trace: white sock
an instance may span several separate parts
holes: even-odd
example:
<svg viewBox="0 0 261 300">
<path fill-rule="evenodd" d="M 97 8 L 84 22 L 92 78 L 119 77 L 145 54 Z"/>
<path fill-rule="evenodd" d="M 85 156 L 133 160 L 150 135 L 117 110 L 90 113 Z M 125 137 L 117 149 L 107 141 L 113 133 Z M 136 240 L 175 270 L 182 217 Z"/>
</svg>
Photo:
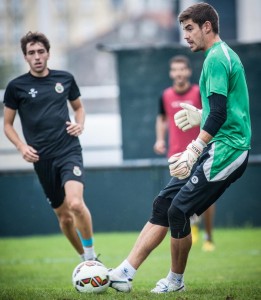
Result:
<svg viewBox="0 0 261 300">
<path fill-rule="evenodd" d="M 167 276 L 167 279 L 171 282 L 175 284 L 181 285 L 183 280 L 184 274 L 181 274 L 175 273 L 170 270 Z"/>
<path fill-rule="evenodd" d="M 83 263 L 85 260 L 85 258 L 84 253 L 82 254 L 80 254 L 80 258 Z"/>
<path fill-rule="evenodd" d="M 84 260 L 91 260 L 97 257 L 97 256 L 94 250 L 94 246 L 90 246 L 92 247 L 83 247 L 84 251 Z"/>
<path fill-rule="evenodd" d="M 131 264 L 125 259 L 115 270 L 119 276 L 122 276 L 127 277 L 127 278 L 132 280 L 134 277 L 137 270 L 131 266 Z"/>
<path fill-rule="evenodd" d="M 212 242 L 211 236 L 209 236 L 206 232 L 204 235 L 204 239 L 205 241 L 209 241 Z"/>
</svg>

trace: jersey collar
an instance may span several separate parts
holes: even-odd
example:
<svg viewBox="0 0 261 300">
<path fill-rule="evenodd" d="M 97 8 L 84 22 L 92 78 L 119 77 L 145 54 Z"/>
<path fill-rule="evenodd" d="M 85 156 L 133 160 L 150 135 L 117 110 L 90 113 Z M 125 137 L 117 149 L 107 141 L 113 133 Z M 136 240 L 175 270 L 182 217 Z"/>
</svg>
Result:
<svg viewBox="0 0 261 300">
<path fill-rule="evenodd" d="M 216 42 L 209 48 L 205 51 L 205 56 L 207 56 L 211 50 L 212 50 L 222 43 L 224 43 L 222 40 L 217 42 Z"/>
</svg>

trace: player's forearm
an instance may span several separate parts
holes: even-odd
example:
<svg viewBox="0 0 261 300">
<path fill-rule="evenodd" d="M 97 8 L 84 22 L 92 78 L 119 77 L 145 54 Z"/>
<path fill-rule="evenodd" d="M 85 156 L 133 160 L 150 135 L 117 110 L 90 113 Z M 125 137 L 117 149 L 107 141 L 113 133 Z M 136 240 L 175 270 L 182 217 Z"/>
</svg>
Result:
<svg viewBox="0 0 261 300">
<path fill-rule="evenodd" d="M 81 107 L 79 108 L 75 111 L 75 119 L 76 123 L 80 124 L 84 129 L 85 117 L 85 112 L 83 107 Z"/>
<path fill-rule="evenodd" d="M 11 141 L 18 150 L 20 150 L 21 147 L 24 143 L 20 138 L 18 134 L 12 125 L 8 124 L 5 124 L 4 129 L 5 134 L 10 141 Z"/>
<path fill-rule="evenodd" d="M 163 120 L 159 118 L 157 118 L 156 127 L 156 140 L 165 140 L 165 138 L 167 130 L 167 125 L 166 121 Z"/>
<path fill-rule="evenodd" d="M 165 140 L 166 133 L 166 129 L 164 128 L 158 128 L 156 131 L 156 140 Z"/>
</svg>

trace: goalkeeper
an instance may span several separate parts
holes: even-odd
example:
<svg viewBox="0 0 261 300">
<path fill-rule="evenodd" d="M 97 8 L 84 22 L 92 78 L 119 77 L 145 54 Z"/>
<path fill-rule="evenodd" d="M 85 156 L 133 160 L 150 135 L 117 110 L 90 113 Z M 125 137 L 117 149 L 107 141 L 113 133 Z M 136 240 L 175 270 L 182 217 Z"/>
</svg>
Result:
<svg viewBox="0 0 261 300">
<path fill-rule="evenodd" d="M 170 173 L 173 177 L 167 186 L 162 190 L 154 201 L 152 215 L 149 221 L 144 227 L 128 257 L 117 268 L 110 272 L 111 287 L 120 291 L 131 291 L 131 281 L 140 265 L 161 242 L 170 227 L 171 237 L 170 245 L 171 259 L 170 268 L 165 278 L 159 280 L 150 292 L 157 293 L 165 293 L 185 290 L 184 275 L 188 257 L 191 247 L 190 216 L 194 214 L 200 215 L 218 199 L 232 183 L 242 176 L 247 166 L 251 136 L 251 128 L 249 110 L 249 98 L 244 69 L 238 55 L 224 42 L 219 38 L 219 18 L 215 9 L 207 3 L 201 2 L 189 7 L 179 15 L 179 21 L 182 25 L 185 39 L 188 43 L 192 52 L 204 51 L 205 59 L 200 78 L 200 89 L 202 101 L 202 113 L 193 107 L 183 106 L 184 111 L 176 116 L 176 123 L 183 130 L 194 126 L 200 122 L 201 129 L 197 138 L 190 143 L 183 152 L 173 155 L 169 160 Z M 161 228 L 165 227 L 165 233 Z"/>
</svg>

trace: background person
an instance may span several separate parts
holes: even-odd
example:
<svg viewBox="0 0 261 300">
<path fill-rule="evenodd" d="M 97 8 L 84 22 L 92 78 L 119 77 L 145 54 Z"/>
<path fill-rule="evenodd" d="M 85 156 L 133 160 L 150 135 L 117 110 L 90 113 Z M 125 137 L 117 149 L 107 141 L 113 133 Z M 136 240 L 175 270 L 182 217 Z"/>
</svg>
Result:
<svg viewBox="0 0 261 300">
<path fill-rule="evenodd" d="M 201 109 L 201 100 L 199 88 L 198 84 L 191 84 L 190 79 L 192 75 L 192 70 L 190 61 L 188 57 L 183 55 L 178 55 L 171 58 L 169 65 L 170 67 L 169 75 L 174 84 L 164 90 L 159 100 L 159 111 L 157 116 L 155 129 L 156 133 L 156 141 L 154 145 L 154 149 L 155 153 L 162 155 L 167 153 L 168 158 L 176 153 L 181 152 L 185 149 L 187 144 L 198 136 L 200 130 L 199 126 L 190 129 L 184 132 L 177 127 L 174 121 L 174 115 L 181 110 L 180 104 L 183 103 L 192 105 Z M 215 205 L 214 204 L 208 208 L 203 215 L 205 232 L 203 245 L 202 249 L 205 251 L 212 251 L 215 249 L 212 232 L 215 209 Z M 200 219 L 196 214 L 190 218 L 191 223 L 192 241 L 195 244 L 198 240 L 199 230 L 198 226 Z M 168 134 L 168 145 L 165 143 L 167 132 Z"/>
<path fill-rule="evenodd" d="M 50 47 L 49 41 L 44 34 L 36 32 L 28 32 L 21 40 L 21 46 L 24 57 L 29 66 L 29 72 L 14 79 L 7 86 L 4 97 L 4 126 L 5 134 L 18 150 L 26 161 L 33 164 L 38 177 L 46 196 L 58 219 L 61 229 L 83 260 L 96 259 L 93 243 L 93 235 L 92 220 L 90 212 L 86 206 L 83 198 L 84 182 L 84 172 L 81 147 L 78 136 L 84 131 L 85 111 L 80 99 L 80 91 L 72 75 L 68 72 L 48 69 L 47 64 L 50 55 L 49 51 Z M 25 141 L 19 136 L 13 125 L 17 110 L 20 117 Z M 75 122 L 70 120 L 67 104 L 68 100 L 73 110 Z"/>
</svg>

